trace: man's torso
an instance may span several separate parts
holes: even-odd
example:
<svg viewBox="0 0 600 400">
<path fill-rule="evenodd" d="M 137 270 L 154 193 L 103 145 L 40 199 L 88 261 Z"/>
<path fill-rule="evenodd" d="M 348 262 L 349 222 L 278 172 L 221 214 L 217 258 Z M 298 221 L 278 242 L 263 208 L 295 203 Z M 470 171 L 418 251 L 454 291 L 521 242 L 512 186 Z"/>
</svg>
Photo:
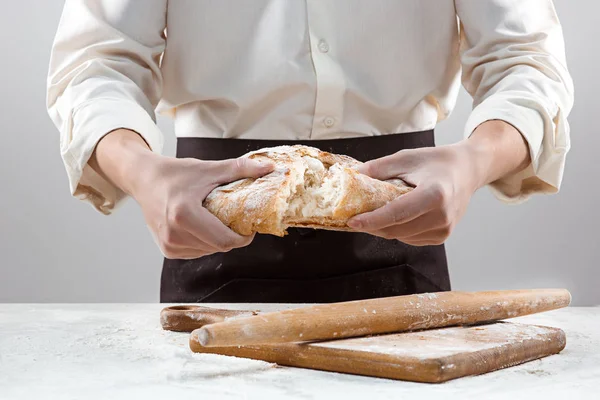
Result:
<svg viewBox="0 0 600 400">
<path fill-rule="evenodd" d="M 241 2 L 234 0 L 204 1 L 180 1 L 168 2 L 167 19 L 167 43 L 162 62 L 163 92 L 159 109 L 174 116 L 176 132 L 179 137 L 222 137 L 229 138 L 311 140 L 374 135 L 432 129 L 438 121 L 445 118 L 453 107 L 460 83 L 458 27 L 453 0 L 375 0 L 320 0 L 316 1 L 260 0 Z"/>
</svg>

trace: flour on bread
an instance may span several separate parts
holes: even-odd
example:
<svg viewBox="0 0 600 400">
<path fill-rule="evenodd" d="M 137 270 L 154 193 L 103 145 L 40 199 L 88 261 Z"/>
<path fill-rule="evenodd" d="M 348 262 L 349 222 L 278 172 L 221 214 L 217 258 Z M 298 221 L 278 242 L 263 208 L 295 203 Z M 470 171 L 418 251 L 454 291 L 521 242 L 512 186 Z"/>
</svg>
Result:
<svg viewBox="0 0 600 400">
<path fill-rule="evenodd" d="M 362 164 L 351 157 L 333 154 L 308 146 L 295 145 L 260 149 L 249 153 L 244 156 L 259 160 L 264 159 L 275 163 L 274 171 L 261 178 L 255 179 L 248 178 L 218 187 L 209 194 L 203 203 L 205 207 L 233 230 L 245 236 L 256 232 L 284 236 L 288 227 L 307 227 L 334 230 L 351 230 L 347 225 L 347 221 L 355 215 L 379 208 L 395 198 L 406 193 L 412 189 L 398 179 L 390 181 L 380 181 L 358 173 L 356 168 Z"/>
</svg>

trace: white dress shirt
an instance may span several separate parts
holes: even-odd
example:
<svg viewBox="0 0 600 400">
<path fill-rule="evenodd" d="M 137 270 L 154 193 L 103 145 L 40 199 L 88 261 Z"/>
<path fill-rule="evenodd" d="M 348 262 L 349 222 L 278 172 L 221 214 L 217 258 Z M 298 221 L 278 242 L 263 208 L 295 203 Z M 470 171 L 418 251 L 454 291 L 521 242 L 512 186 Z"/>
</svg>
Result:
<svg viewBox="0 0 600 400">
<path fill-rule="evenodd" d="M 528 141 L 532 162 L 528 169 L 491 185 L 496 195 L 506 201 L 521 201 L 533 192 L 556 192 L 560 185 L 569 144 L 569 130 L 566 118 L 573 104 L 573 86 L 566 65 L 562 31 L 551 0 L 141 0 L 67 0 L 54 42 L 48 79 L 47 98 L 48 112 L 61 133 L 61 151 L 74 196 L 90 201 L 98 210 L 108 214 L 125 195 L 95 173 L 87 163 L 99 139 L 116 128 L 128 128 L 139 133 L 156 153 L 162 151 L 163 137 L 155 123 L 155 109 L 173 117 L 177 137 L 202 137 L 305 140 L 383 135 L 431 129 L 452 112 L 461 82 L 474 99 L 474 108 L 465 126 L 466 137 L 485 120 L 501 119 L 515 126 Z"/>
</svg>

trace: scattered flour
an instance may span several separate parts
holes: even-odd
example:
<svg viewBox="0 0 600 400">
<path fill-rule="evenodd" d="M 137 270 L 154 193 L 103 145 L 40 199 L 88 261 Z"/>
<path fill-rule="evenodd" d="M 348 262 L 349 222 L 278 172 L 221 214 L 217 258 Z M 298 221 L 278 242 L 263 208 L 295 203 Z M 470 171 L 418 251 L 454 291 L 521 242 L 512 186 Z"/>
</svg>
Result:
<svg viewBox="0 0 600 400">
<path fill-rule="evenodd" d="M 421 293 L 423 294 L 418 294 L 417 297 L 421 299 L 427 299 L 432 300 L 437 298 L 438 297 L 437 294 L 433 293 Z"/>
<path fill-rule="evenodd" d="M 164 304 L 113 304 L 35 305 L 1 304 L 0 309 L 0 394 L 1 400 L 42 399 L 180 399 L 296 399 L 339 398 L 341 393 L 346 400 L 387 398 L 464 399 L 475 393 L 481 399 L 528 398 L 596 398 L 600 372 L 600 308 L 571 308 L 516 319 L 518 322 L 560 327 L 567 333 L 567 348 L 559 355 L 481 376 L 460 379 L 439 385 L 428 385 L 294 368 L 277 367 L 265 362 L 205 354 L 193 354 L 188 347 L 188 335 L 184 333 L 166 332 L 160 328 L 159 313 Z M 266 310 L 269 306 L 243 305 L 249 307 Z"/>
<path fill-rule="evenodd" d="M 443 357 L 466 351 L 478 351 L 501 347 L 510 343 L 521 342 L 531 340 L 544 341 L 549 330 L 543 327 L 509 323 L 497 323 L 468 328 L 458 327 L 405 333 L 401 334 L 326 342 L 315 346 L 360 351 L 368 351 L 401 356 L 407 356 L 422 359 Z"/>
</svg>

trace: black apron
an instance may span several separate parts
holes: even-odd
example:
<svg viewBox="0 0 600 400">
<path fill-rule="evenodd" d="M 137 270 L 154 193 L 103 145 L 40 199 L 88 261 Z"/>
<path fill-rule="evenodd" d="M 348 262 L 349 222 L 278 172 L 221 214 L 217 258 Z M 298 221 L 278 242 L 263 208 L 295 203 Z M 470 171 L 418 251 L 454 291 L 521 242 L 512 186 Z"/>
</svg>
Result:
<svg viewBox="0 0 600 400">
<path fill-rule="evenodd" d="M 388 240 L 361 233 L 339 232 L 320 230 L 289 228 L 287 236 L 282 238 L 270 235 L 257 235 L 249 246 L 192 260 L 165 259 L 161 279 L 161 302 L 177 303 L 181 302 L 298 303 L 327 303 L 419 293 L 451 290 L 444 245 L 417 247 L 408 245 L 396 240 Z M 334 140 L 292 141 L 198 138 L 179 138 L 177 144 L 177 157 L 216 160 L 238 157 L 248 152 L 262 148 L 288 144 L 305 144 L 328 152 L 348 155 L 362 162 L 392 154 L 398 150 L 434 146 L 433 131 L 420 132 Z"/>
</svg>

